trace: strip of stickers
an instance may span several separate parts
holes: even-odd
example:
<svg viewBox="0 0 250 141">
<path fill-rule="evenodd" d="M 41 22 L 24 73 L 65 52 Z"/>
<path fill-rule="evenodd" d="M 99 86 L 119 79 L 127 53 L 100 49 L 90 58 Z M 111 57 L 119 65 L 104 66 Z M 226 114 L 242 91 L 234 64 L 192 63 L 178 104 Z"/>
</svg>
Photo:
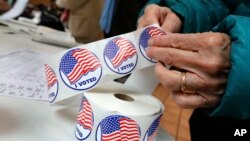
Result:
<svg viewBox="0 0 250 141">
<path fill-rule="evenodd" d="M 76 95 L 81 93 L 85 91 L 88 91 L 102 84 L 131 73 L 134 71 L 138 71 L 144 68 L 149 67 L 155 64 L 156 60 L 149 58 L 146 53 L 148 48 L 148 41 L 151 37 L 166 34 L 156 25 L 151 25 L 151 26 L 129 33 L 121 35 L 91 43 L 82 45 L 62 52 L 46 60 L 45 69 L 47 79 L 48 87 L 48 95 L 50 102 L 57 102 Z"/>
</svg>

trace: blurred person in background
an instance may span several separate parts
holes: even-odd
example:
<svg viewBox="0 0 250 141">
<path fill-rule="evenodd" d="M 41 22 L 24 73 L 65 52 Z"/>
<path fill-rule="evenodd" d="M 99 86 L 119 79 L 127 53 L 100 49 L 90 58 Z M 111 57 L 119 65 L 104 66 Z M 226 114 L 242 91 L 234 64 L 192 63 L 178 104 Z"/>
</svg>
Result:
<svg viewBox="0 0 250 141">
<path fill-rule="evenodd" d="M 56 5 L 55 1 L 56 2 L 55 0 L 50 0 L 50 2 L 49 6 L 44 6 L 46 5 L 40 4 L 35 6 L 40 12 L 41 10 L 40 22 L 37 24 L 40 25 L 48 27 L 61 31 L 65 31 L 65 28 L 61 20 L 60 21 L 60 17 L 63 11 L 64 10 L 60 8 Z M 28 13 L 27 11 L 26 13 Z"/>
<path fill-rule="evenodd" d="M 1 14 L 7 11 L 11 8 L 11 5 L 5 0 L 0 0 L 0 14 Z"/>
<path fill-rule="evenodd" d="M 99 23 L 101 12 L 103 5 L 104 0 L 56 0 L 56 3 L 58 7 L 64 8 L 69 10 L 69 29 L 72 35 L 76 40 L 77 42 L 82 43 L 87 43 L 102 39 L 103 39 L 103 33 L 100 28 Z"/>
<path fill-rule="evenodd" d="M 122 34 L 134 31 L 137 27 L 138 14 L 148 1 L 149 0 L 105 0 L 105 1 L 100 20 L 100 25 L 103 32 L 104 32 L 105 38 L 111 37 Z"/>
</svg>

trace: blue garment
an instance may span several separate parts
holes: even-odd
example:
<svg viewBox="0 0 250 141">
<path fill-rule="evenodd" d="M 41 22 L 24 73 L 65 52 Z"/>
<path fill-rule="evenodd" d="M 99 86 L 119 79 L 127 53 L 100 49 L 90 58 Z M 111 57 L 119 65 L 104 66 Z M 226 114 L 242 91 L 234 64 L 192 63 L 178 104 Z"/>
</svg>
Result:
<svg viewBox="0 0 250 141">
<path fill-rule="evenodd" d="M 105 33 L 109 33 L 111 29 L 112 22 L 112 18 L 114 14 L 115 4 L 115 0 L 106 0 L 104 6 L 102 14 L 100 19 L 100 23 L 99 23 L 101 28 Z"/>
<path fill-rule="evenodd" d="M 227 33 L 231 38 L 231 63 L 232 65 L 229 73 L 228 82 L 227 86 L 226 91 L 220 104 L 213 112 L 212 110 L 211 116 L 222 116 L 226 115 L 244 119 L 246 118 L 250 118 L 250 78 L 249 74 L 250 70 L 250 43 L 249 39 L 250 35 L 250 17 L 232 15 L 227 17 L 218 25 L 213 29 L 214 31 Z"/>
</svg>

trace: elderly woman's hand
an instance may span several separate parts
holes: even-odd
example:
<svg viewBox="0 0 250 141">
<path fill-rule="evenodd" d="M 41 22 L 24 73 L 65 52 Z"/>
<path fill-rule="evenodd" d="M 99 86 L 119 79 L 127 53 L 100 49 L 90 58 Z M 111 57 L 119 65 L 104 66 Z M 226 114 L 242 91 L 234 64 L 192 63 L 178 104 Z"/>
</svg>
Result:
<svg viewBox="0 0 250 141">
<path fill-rule="evenodd" d="M 140 18 L 138 22 L 138 28 L 140 28 L 153 24 L 158 24 L 162 28 L 164 32 L 171 32 L 176 33 L 174 32 L 179 32 L 179 31 L 181 27 L 182 23 L 179 17 L 173 12 L 168 8 L 166 7 L 161 7 L 157 5 L 153 4 L 151 4 L 147 6 L 144 11 L 144 15 L 141 17 Z"/>
<path fill-rule="evenodd" d="M 149 57 L 153 58 L 159 61 L 157 64 L 155 69 L 157 77 L 164 86 L 171 90 L 173 98 L 180 107 L 187 108 L 209 107 L 214 106 L 220 101 L 220 98 L 223 93 L 224 92 L 227 80 L 227 75 L 230 68 L 230 41 L 229 37 L 225 34 L 221 33 L 217 33 L 207 32 L 209 33 L 185 34 L 180 34 L 170 33 L 166 35 L 153 37 L 149 41 L 149 48 L 147 53 Z M 165 64 L 174 67 L 178 69 L 170 70 L 166 69 Z"/>
</svg>

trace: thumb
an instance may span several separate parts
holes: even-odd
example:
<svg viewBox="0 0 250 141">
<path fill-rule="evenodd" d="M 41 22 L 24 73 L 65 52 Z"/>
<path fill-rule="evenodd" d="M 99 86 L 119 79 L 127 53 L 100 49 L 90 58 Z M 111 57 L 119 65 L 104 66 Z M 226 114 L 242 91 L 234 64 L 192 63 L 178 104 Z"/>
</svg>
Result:
<svg viewBox="0 0 250 141">
<path fill-rule="evenodd" d="M 168 32 L 175 33 L 179 32 L 182 25 L 182 21 L 180 19 L 175 13 L 164 8 L 162 8 L 162 12 L 163 11 L 162 13 L 168 13 L 167 14 L 161 26 L 163 30 L 163 31 L 167 33 Z"/>
</svg>

